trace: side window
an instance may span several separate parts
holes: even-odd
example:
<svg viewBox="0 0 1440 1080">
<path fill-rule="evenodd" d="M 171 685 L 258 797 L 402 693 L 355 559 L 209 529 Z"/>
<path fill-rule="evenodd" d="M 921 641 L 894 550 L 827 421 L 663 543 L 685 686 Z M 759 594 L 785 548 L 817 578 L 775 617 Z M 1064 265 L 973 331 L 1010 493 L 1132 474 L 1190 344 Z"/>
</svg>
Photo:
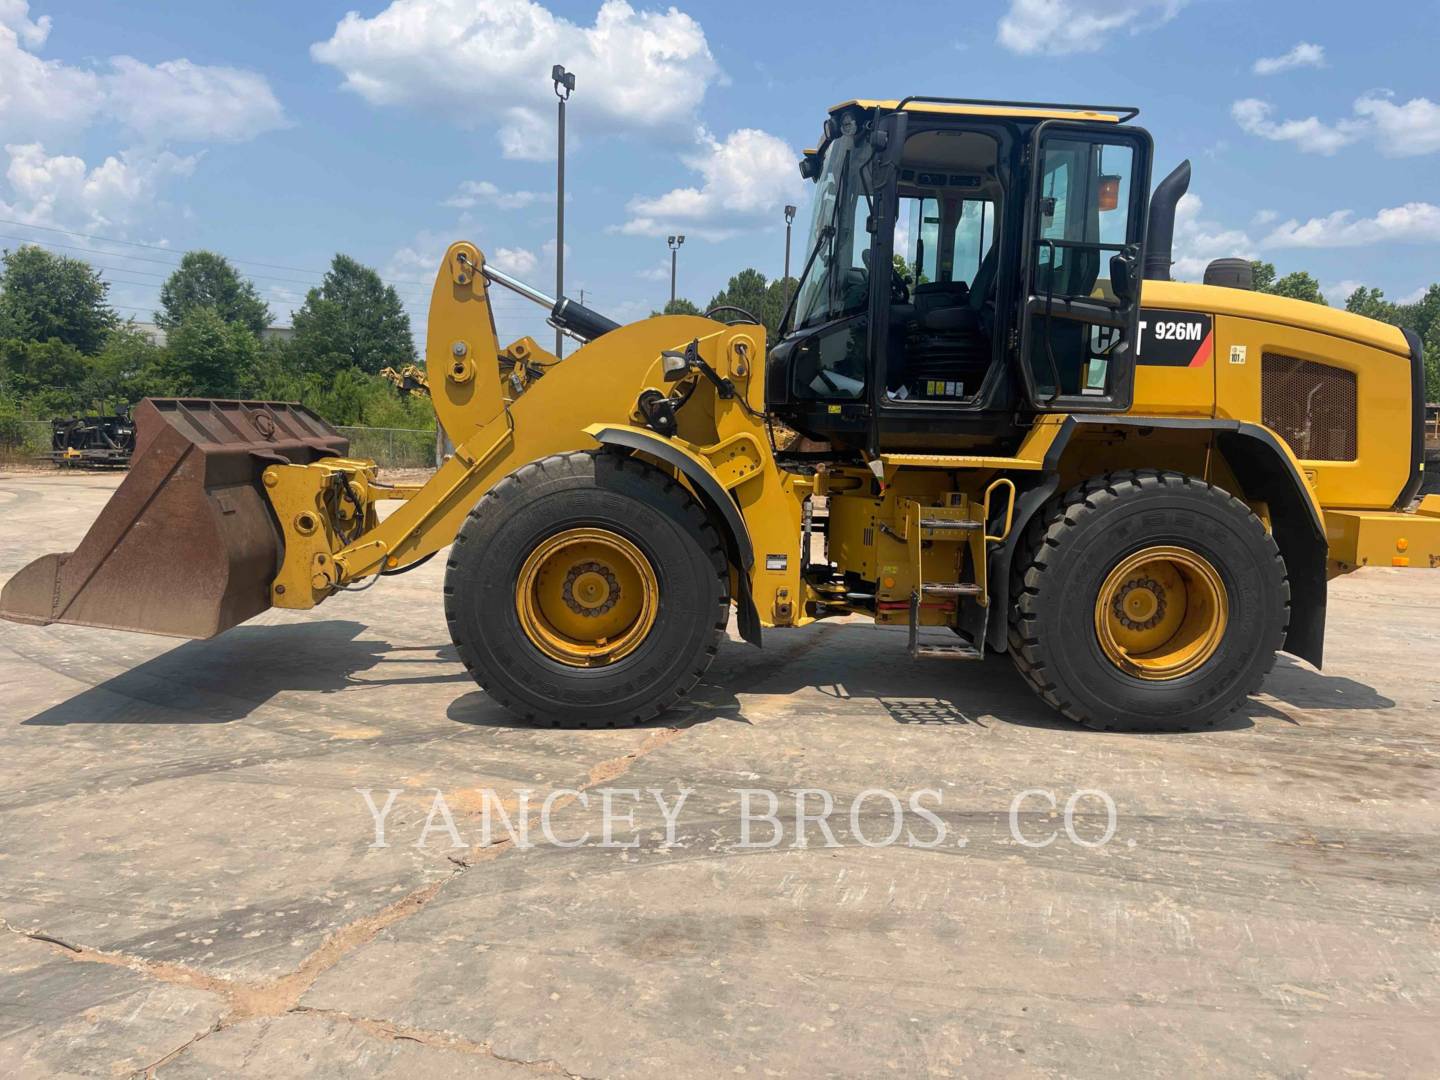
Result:
<svg viewBox="0 0 1440 1080">
<path fill-rule="evenodd" d="M 960 213 L 955 225 L 953 265 L 952 273 L 956 280 L 963 280 L 972 286 L 994 242 L 995 224 L 994 206 L 990 201 L 981 199 L 966 199 L 961 204 Z"/>
<path fill-rule="evenodd" d="M 989 199 L 952 197 L 901 197 L 893 250 L 903 265 L 902 273 L 911 287 L 934 283 L 973 283 L 994 241 L 995 225 L 994 205 Z"/>
<path fill-rule="evenodd" d="M 858 400 L 865 397 L 869 319 L 861 318 L 836 324 L 799 342 L 792 355 L 793 393 L 799 399 L 847 399 Z"/>
</svg>

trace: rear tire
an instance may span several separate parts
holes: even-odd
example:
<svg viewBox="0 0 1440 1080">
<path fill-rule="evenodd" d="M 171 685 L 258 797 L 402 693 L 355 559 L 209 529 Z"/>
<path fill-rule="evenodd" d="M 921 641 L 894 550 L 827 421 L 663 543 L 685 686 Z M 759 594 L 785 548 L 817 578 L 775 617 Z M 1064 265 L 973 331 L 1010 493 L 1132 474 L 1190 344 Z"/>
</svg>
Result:
<svg viewBox="0 0 1440 1080">
<path fill-rule="evenodd" d="M 458 654 L 476 680 L 492 697 L 526 720 L 551 726 L 612 727 L 648 721 L 677 703 L 706 671 L 716 652 L 729 615 L 729 574 L 721 538 L 701 506 L 667 474 L 635 459 L 604 452 L 574 452 L 545 458 L 517 470 L 490 490 L 470 513 L 450 551 L 444 588 L 446 616 Z"/>
<path fill-rule="evenodd" d="M 1047 703 L 1067 717 L 1089 727 L 1109 730 L 1170 731 L 1212 728 L 1255 692 L 1272 666 L 1288 625 L 1289 587 L 1284 563 L 1270 534 L 1244 503 L 1205 481 L 1172 472 L 1130 471 L 1107 474 L 1077 487 L 1036 515 L 1023 540 L 1012 578 L 1009 650 L 1022 676 Z"/>
</svg>

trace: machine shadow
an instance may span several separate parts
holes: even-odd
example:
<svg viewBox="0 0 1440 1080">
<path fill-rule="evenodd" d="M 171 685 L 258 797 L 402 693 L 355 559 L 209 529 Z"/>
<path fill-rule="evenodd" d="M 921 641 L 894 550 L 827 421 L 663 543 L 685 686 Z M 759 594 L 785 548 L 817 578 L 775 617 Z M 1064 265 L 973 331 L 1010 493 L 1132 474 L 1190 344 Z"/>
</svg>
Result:
<svg viewBox="0 0 1440 1080">
<path fill-rule="evenodd" d="M 821 697 L 807 717 L 804 699 L 797 700 L 793 711 L 804 722 L 824 723 L 824 713 L 851 700 L 874 701 L 895 724 L 920 727 L 987 728 L 999 724 L 1100 736 L 1110 733 L 1088 730 L 1058 716 L 1033 693 L 1004 656 L 992 656 L 980 663 L 945 660 L 912 660 L 905 651 L 903 633 L 860 624 L 825 623 L 769 635 L 763 652 L 733 639 L 724 640 L 712 668 L 678 707 L 639 727 L 687 727 L 722 720 L 747 724 L 744 695 L 786 696 L 808 690 Z M 480 690 L 455 699 L 447 713 L 450 719 L 466 725 L 522 729 L 535 726 L 510 714 Z M 1254 727 L 1255 718 L 1274 712 L 1257 701 L 1207 730 L 1242 730 Z"/>
<path fill-rule="evenodd" d="M 1377 711 L 1394 708 L 1397 703 L 1367 684 L 1346 677 L 1329 675 L 1289 656 L 1281 655 L 1263 687 L 1263 692 L 1287 704 L 1301 709 L 1324 710 Z"/>
<path fill-rule="evenodd" d="M 362 680 L 365 685 L 387 686 L 470 681 L 465 671 L 454 672 L 455 657 L 451 646 L 393 647 L 364 623 L 345 620 L 237 627 L 214 639 L 189 641 L 21 722 L 32 727 L 89 724 L 126 724 L 143 725 L 228 723 L 243 719 L 285 690 L 329 694 L 356 685 L 356 676 L 380 663 L 417 664 L 417 673 L 394 678 Z M 445 671 L 431 674 L 418 665 L 443 664 Z"/>
</svg>

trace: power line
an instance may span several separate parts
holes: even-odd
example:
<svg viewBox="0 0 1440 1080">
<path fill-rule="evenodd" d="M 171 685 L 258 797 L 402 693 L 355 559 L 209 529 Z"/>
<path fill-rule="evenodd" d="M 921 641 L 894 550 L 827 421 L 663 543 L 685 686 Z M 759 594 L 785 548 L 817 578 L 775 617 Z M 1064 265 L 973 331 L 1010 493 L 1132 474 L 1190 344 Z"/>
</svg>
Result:
<svg viewBox="0 0 1440 1080">
<path fill-rule="evenodd" d="M 136 247 L 168 253 L 174 258 L 181 258 L 184 253 L 176 253 L 173 249 L 160 245 L 150 244 L 55 227 L 39 225 L 11 219 L 0 218 L 0 224 L 14 225 L 29 229 L 82 237 L 90 240 Z M 227 256 L 232 262 L 315 275 L 323 275 L 329 271 L 320 271 Z M 396 283 L 426 286 L 423 282 L 397 281 Z M 7 237 L 11 239 L 23 240 L 25 238 Z"/>
</svg>

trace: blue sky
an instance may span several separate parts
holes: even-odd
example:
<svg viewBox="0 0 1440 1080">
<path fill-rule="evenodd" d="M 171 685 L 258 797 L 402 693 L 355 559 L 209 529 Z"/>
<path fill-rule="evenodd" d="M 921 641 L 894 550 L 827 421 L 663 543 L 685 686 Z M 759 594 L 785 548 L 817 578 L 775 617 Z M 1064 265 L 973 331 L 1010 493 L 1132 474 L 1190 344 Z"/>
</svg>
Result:
<svg viewBox="0 0 1440 1080">
<path fill-rule="evenodd" d="M 1336 303 L 1358 282 L 1404 300 L 1440 275 L 1440 76 L 1440 0 L 1355 5 L 1284 0 L 997 0 L 967 5 L 685 1 L 672 8 L 635 1 L 429 0 L 228 3 L 0 0 L 0 246 L 30 238 L 102 265 L 124 314 L 145 319 L 174 252 L 202 246 L 229 254 L 253 277 L 282 323 L 338 249 L 379 268 L 410 305 L 419 338 L 435 264 L 450 239 L 472 238 L 498 263 L 546 288 L 553 285 L 554 175 L 551 62 L 566 63 L 579 77 L 570 119 L 567 291 L 622 320 L 640 317 L 668 298 L 667 232 L 684 232 L 679 291 L 703 304 L 735 270 L 752 264 L 773 277 L 782 268 L 784 203 L 807 199 L 794 165 L 799 149 L 814 143 L 827 106 L 848 98 L 915 93 L 1135 104 L 1157 143 L 1156 178 L 1189 155 L 1196 175 L 1179 223 L 1180 272 L 1195 277 L 1208 259 L 1238 253 L 1313 272 Z M 546 333 L 539 310 L 507 297 L 500 305 L 501 338 Z"/>
</svg>

